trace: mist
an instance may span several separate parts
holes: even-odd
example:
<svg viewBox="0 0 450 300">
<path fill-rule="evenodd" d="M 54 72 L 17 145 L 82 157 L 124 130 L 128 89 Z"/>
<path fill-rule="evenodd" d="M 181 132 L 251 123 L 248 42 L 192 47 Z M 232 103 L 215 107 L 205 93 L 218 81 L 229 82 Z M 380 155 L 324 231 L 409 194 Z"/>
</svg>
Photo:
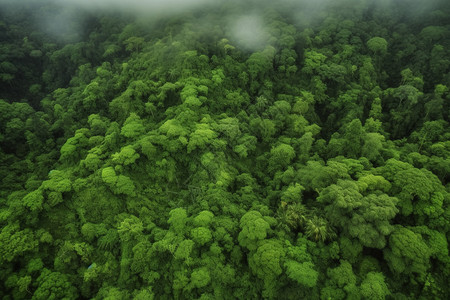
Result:
<svg viewBox="0 0 450 300">
<path fill-rule="evenodd" d="M 35 21 L 38 28 L 51 36 L 64 42 L 74 42 L 82 39 L 83 29 L 89 16 L 97 16 L 101 14 L 116 13 L 127 14 L 133 17 L 145 20 L 149 24 L 155 24 L 160 20 L 167 19 L 182 14 L 192 14 L 196 16 L 188 20 L 203 30 L 218 26 L 222 27 L 228 39 L 234 44 L 245 50 L 253 51 L 263 48 L 268 42 L 267 24 L 265 22 L 264 13 L 270 10 L 279 12 L 300 28 L 304 28 L 315 22 L 322 22 L 331 12 L 351 16 L 357 13 L 362 14 L 366 12 L 379 10 L 388 15 L 394 3 L 401 6 L 403 15 L 413 17 L 435 8 L 444 1 L 436 0 L 423 1 L 417 0 L 282 0 L 277 1 L 259 0 L 230 0 L 226 1 L 216 0 L 77 0 L 0 0 L 0 8 L 9 7 L 19 7 L 42 10 Z M 341 11 L 336 10 L 332 7 L 344 4 L 348 9 Z"/>
<path fill-rule="evenodd" d="M 236 44 L 242 48 L 249 50 L 257 50 L 262 47 L 267 43 L 268 35 L 265 28 L 265 25 L 261 16 L 257 14 L 250 14 L 248 15 L 243 15 L 236 18 L 228 21 L 228 25 L 230 29 L 229 35 L 229 39 Z"/>
<path fill-rule="evenodd" d="M 59 5 L 69 5 L 91 10 L 107 10 L 105 11 L 117 10 L 137 13 L 139 14 L 143 13 L 152 14 L 158 13 L 159 14 L 172 14 L 219 3 L 219 0 L 129 0 L 125 1 L 121 0 L 94 0 L 96 1 L 88 0 L 51 0 Z"/>
<path fill-rule="evenodd" d="M 300 10 L 305 13 L 316 13 L 320 11 L 324 11 L 335 5 L 343 6 L 344 3 L 350 10 L 354 7 L 364 6 L 370 8 L 378 7 L 385 8 L 389 8 L 391 4 L 395 3 L 404 6 L 408 13 L 421 12 L 426 9 L 436 7 L 441 3 L 446 1 L 438 0 L 429 0 L 425 1 L 421 0 L 280 0 L 276 1 L 262 0 L 229 0 L 225 1 L 221 0 L 121 0 L 0 0 L 0 5 L 31 5 L 38 6 L 49 4 L 59 7 L 81 8 L 85 10 L 93 12 L 104 11 L 113 11 L 132 12 L 138 14 L 156 14 L 167 15 L 199 9 L 204 10 L 220 6 L 226 7 L 229 9 L 242 12 L 249 9 L 253 12 L 256 11 L 262 11 L 269 8 L 284 11 L 289 11 L 295 14 Z"/>
</svg>

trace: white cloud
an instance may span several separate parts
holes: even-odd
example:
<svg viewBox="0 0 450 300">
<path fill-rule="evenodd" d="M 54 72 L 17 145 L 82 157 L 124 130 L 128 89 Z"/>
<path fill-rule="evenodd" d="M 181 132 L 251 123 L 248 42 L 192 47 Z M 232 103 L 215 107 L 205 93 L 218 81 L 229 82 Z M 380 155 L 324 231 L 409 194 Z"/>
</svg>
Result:
<svg viewBox="0 0 450 300">
<path fill-rule="evenodd" d="M 241 47 L 245 48 L 249 50 L 256 50 L 261 48 L 268 43 L 269 34 L 267 34 L 263 20 L 260 15 L 254 14 L 247 15 L 241 16 L 236 19 L 234 18 L 229 21 L 230 33 L 230 41 L 234 42 Z"/>
<path fill-rule="evenodd" d="M 199 8 L 203 6 L 218 3 L 218 0 L 51 0 L 54 2 L 59 4 L 76 6 L 88 9 L 117 9 L 126 11 L 152 13 L 164 13 L 179 12 L 193 8 Z"/>
</svg>

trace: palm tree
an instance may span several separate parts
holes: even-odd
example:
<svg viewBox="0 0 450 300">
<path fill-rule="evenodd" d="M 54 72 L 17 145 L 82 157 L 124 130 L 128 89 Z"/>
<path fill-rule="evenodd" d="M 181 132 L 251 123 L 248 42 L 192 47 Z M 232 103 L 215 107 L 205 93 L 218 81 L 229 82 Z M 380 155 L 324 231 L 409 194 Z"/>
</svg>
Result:
<svg viewBox="0 0 450 300">
<path fill-rule="evenodd" d="M 307 210 L 304 205 L 300 203 L 288 204 L 282 201 L 281 206 L 278 210 L 276 217 L 278 221 L 278 227 L 286 231 L 298 230 L 304 226 L 307 219 Z"/>
<path fill-rule="evenodd" d="M 305 206 L 303 204 L 299 203 L 295 203 L 295 204 L 290 205 L 287 210 L 288 210 L 288 215 L 290 220 L 291 220 L 294 229 L 302 228 L 304 227 L 309 213 Z"/>
<path fill-rule="evenodd" d="M 305 229 L 305 233 L 308 238 L 311 238 L 316 241 L 320 241 L 325 242 L 326 240 L 330 240 L 334 238 L 336 235 L 333 229 L 328 223 L 325 219 L 317 216 L 313 216 L 313 217 L 309 219 L 306 223 Z"/>
</svg>

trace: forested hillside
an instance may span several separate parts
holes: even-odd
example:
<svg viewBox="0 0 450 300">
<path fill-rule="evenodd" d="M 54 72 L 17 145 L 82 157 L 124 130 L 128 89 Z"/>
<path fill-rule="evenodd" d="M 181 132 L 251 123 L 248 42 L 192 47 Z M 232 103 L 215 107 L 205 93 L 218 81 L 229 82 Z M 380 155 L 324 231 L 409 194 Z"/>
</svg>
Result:
<svg viewBox="0 0 450 300">
<path fill-rule="evenodd" d="M 450 299 L 450 259 L 448 249 L 450 225 L 450 2 L 409 0 L 189 1 L 74 1 L 0 1 L 0 298 L 8 299 Z"/>
</svg>

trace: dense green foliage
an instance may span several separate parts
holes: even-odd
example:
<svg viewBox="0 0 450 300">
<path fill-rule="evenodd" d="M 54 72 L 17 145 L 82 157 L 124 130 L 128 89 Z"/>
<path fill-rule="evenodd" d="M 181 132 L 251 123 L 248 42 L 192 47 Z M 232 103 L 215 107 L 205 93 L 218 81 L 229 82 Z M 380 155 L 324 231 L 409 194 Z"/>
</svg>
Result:
<svg viewBox="0 0 450 300">
<path fill-rule="evenodd" d="M 404 1 L 324 1 L 320 7 L 307 0 L 273 6 L 251 1 L 230 1 L 158 17 L 127 12 L 87 10 L 36 1 L 12 5 L 4 3 L 0 15 L 0 298 L 9 299 L 449 299 L 450 259 L 448 249 L 450 234 L 450 7 L 448 1 Z M 55 14 L 74 17 L 66 20 L 78 25 L 77 30 L 53 34 L 37 23 Z"/>
</svg>

